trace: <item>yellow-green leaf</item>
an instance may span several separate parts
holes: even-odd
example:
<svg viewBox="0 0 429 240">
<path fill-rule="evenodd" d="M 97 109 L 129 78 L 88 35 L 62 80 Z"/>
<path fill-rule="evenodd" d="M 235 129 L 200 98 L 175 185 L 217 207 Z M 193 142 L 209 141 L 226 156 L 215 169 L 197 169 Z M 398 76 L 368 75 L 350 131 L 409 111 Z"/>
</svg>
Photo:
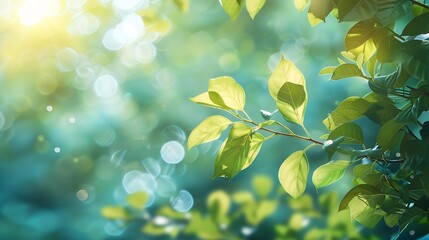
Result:
<svg viewBox="0 0 429 240">
<path fill-rule="evenodd" d="M 111 220 L 129 220 L 131 217 L 129 213 L 124 207 L 120 206 L 106 206 L 101 209 L 101 213 L 103 216 L 104 217 Z"/>
<path fill-rule="evenodd" d="M 310 4 L 309 12 L 313 13 L 314 16 L 324 21 L 325 19 L 332 10 L 333 8 L 333 1 L 331 0 L 312 0 Z"/>
<path fill-rule="evenodd" d="M 245 93 L 243 89 L 232 77 L 225 76 L 223 77 L 214 78 L 209 80 L 208 92 L 210 100 L 217 105 L 224 107 L 222 108 L 227 108 L 235 110 L 243 110 L 245 105 Z"/>
<path fill-rule="evenodd" d="M 338 126 L 345 123 L 352 121 L 363 116 L 368 109 L 373 105 L 362 98 L 353 96 L 346 99 L 338 105 L 336 109 L 325 119 L 324 118 L 323 122 L 328 129 L 332 131 L 334 129 Z"/>
<path fill-rule="evenodd" d="M 286 82 L 280 89 L 277 96 L 277 107 L 285 119 L 293 123 L 302 124 L 304 120 L 305 110 L 306 109 L 307 97 L 306 92 L 303 85 L 299 85 L 291 82 Z"/>
<path fill-rule="evenodd" d="M 145 206 L 149 198 L 148 194 L 145 192 L 136 192 L 129 195 L 128 194 L 127 200 L 128 204 L 132 207 L 138 209 L 143 209 Z"/>
<path fill-rule="evenodd" d="M 225 11 L 230 17 L 232 21 L 236 21 L 235 20 L 238 16 L 240 12 L 244 2 L 244 0 L 221 0 L 221 4 Z"/>
<path fill-rule="evenodd" d="M 232 123 L 229 119 L 219 115 L 215 115 L 209 117 L 204 120 L 197 126 L 193 130 L 190 134 L 188 141 L 188 150 L 195 146 L 200 144 L 209 142 L 218 139 L 223 131 Z"/>
<path fill-rule="evenodd" d="M 289 82 L 303 86 L 305 91 L 305 80 L 303 75 L 299 69 L 295 65 L 295 64 L 288 60 L 282 55 L 282 57 L 280 61 L 272 73 L 268 81 L 269 91 L 273 99 L 277 101 L 277 95 L 281 87 L 287 82 Z"/>
<path fill-rule="evenodd" d="M 328 74 L 332 74 L 337 67 L 338 66 L 330 66 L 326 67 L 321 70 L 320 70 L 319 74 L 322 75 Z"/>
<path fill-rule="evenodd" d="M 252 19 L 253 19 L 263 6 L 265 4 L 266 0 L 247 0 L 246 3 L 247 10 Z"/>
<path fill-rule="evenodd" d="M 235 123 L 232 127 L 228 137 L 225 141 L 220 150 L 215 162 L 214 177 L 225 176 L 231 178 L 237 174 L 243 167 L 248 159 L 249 152 L 250 146 L 252 129 L 248 126 L 242 123 Z"/>
<path fill-rule="evenodd" d="M 255 176 L 252 180 L 252 185 L 255 190 L 255 191 L 260 197 L 264 198 L 268 196 L 272 190 L 273 186 L 273 183 L 271 179 L 267 176 L 259 175 L 261 176 Z"/>
<path fill-rule="evenodd" d="M 295 199 L 301 196 L 304 192 L 306 187 L 309 170 L 308 161 L 307 157 L 304 151 L 301 150 L 293 153 L 283 162 L 279 169 L 278 176 L 280 182 L 285 191 Z"/>
<path fill-rule="evenodd" d="M 228 194 L 225 191 L 221 190 L 217 190 L 213 192 L 212 192 L 207 199 L 207 203 L 208 207 L 209 208 L 213 218 L 219 223 L 225 223 L 227 214 L 230 208 L 230 198 Z"/>
<path fill-rule="evenodd" d="M 212 100 L 210 100 L 209 94 L 208 92 L 204 92 L 192 98 L 190 98 L 190 100 L 198 104 L 205 106 L 216 108 L 224 110 L 229 110 L 230 108 L 218 105 L 219 104 L 215 104 Z"/>
<path fill-rule="evenodd" d="M 186 12 L 189 8 L 189 0 L 173 0 L 175 4 L 182 12 Z"/>
<path fill-rule="evenodd" d="M 304 9 L 308 4 L 310 0 L 294 0 L 295 8 L 296 6 L 297 10 L 301 11 L 304 10 Z"/>
<path fill-rule="evenodd" d="M 360 77 L 365 78 L 365 77 L 362 72 L 357 65 L 353 64 L 345 63 L 347 64 L 342 64 L 337 67 L 334 71 L 331 78 L 333 80 L 337 80 L 345 78 L 354 77 Z"/>
<path fill-rule="evenodd" d="M 342 160 L 338 161 L 332 161 L 317 168 L 313 173 L 312 179 L 313 183 L 317 189 L 321 188 L 322 187 L 327 186 L 337 181 L 343 176 L 346 169 L 350 164 L 350 161 L 347 161 Z"/>
<path fill-rule="evenodd" d="M 335 128 L 330 134 L 328 138 L 329 139 L 333 140 L 338 138 L 342 136 L 344 137 L 343 143 L 358 144 L 364 144 L 364 137 L 363 132 L 360 126 L 354 123 L 350 122 L 341 125 Z"/>
</svg>

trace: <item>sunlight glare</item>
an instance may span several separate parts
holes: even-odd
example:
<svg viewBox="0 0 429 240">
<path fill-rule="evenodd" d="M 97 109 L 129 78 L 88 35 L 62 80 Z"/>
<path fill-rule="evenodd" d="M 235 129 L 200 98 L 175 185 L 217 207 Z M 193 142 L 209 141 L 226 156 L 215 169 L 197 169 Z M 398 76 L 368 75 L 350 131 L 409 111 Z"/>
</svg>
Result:
<svg viewBox="0 0 429 240">
<path fill-rule="evenodd" d="M 35 0 L 26 0 L 21 6 L 19 10 L 19 18 L 21 23 L 26 26 L 33 26 L 39 23 L 44 17 L 49 16 L 55 16 L 59 14 L 61 6 L 59 0 L 43 0 L 39 1 Z"/>
</svg>

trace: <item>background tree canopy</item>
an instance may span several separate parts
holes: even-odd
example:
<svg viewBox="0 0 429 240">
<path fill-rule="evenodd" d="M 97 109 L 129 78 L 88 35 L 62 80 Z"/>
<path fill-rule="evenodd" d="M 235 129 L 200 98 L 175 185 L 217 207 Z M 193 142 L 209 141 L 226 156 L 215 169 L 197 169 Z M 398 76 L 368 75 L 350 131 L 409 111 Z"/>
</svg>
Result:
<svg viewBox="0 0 429 240">
<path fill-rule="evenodd" d="M 212 1 L 162 0 L 42 0 L 4 1 L 0 2 L 0 55 L 0 237 L 7 239 L 163 239 L 167 238 L 190 239 L 337 239 L 342 238 L 365 239 L 424 239 L 428 237 L 429 199 L 428 165 L 429 53 L 429 4 L 424 1 L 404 0 L 325 0 L 321 1 L 233 0 Z"/>
</svg>

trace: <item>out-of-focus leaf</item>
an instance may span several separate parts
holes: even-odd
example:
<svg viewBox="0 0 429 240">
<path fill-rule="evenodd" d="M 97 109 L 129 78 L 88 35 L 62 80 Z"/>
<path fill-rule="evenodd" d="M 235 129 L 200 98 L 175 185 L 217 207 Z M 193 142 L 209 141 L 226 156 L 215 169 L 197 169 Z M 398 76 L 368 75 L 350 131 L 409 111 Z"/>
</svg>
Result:
<svg viewBox="0 0 429 240">
<path fill-rule="evenodd" d="M 211 116 L 202 121 L 199 125 L 196 126 L 190 134 L 188 140 L 188 150 L 195 146 L 200 144 L 209 142 L 218 139 L 223 131 L 232 123 L 229 119 L 219 115 L 214 115 L 216 116 Z"/>
<path fill-rule="evenodd" d="M 153 223 L 154 222 L 149 222 L 142 227 L 141 231 L 145 233 L 145 234 L 157 236 L 166 234 L 164 227 L 165 226 L 159 226 Z"/>
<path fill-rule="evenodd" d="M 321 188 L 322 187 L 327 186 L 337 181 L 343 176 L 346 169 L 350 164 L 350 161 L 345 161 L 342 160 L 338 161 L 332 161 L 317 168 L 313 173 L 312 179 L 313 183 L 317 189 Z"/>
<path fill-rule="evenodd" d="M 340 21 L 360 21 L 372 18 L 374 16 L 378 9 L 378 0 L 340 0 L 338 1 L 338 5 L 339 17 Z"/>
<path fill-rule="evenodd" d="M 211 193 L 210 194 L 207 199 L 207 204 L 210 210 L 212 216 L 215 221 L 219 223 L 224 223 L 226 219 L 227 214 L 230 208 L 230 199 L 227 193 L 222 190 L 218 190 Z"/>
<path fill-rule="evenodd" d="M 311 1 L 309 11 L 317 18 L 322 19 L 320 20 L 325 20 L 325 19 L 332 10 L 333 8 L 333 1 L 331 0 L 318 0 L 314 1 Z"/>
<path fill-rule="evenodd" d="M 429 33 L 429 23 L 428 25 L 429 19 L 429 13 L 425 13 L 412 19 L 405 27 L 401 35 L 410 36 L 416 36 L 420 34 L 424 34 Z"/>
<path fill-rule="evenodd" d="M 255 176 L 252 180 L 252 185 L 255 191 L 260 197 L 264 198 L 268 197 L 268 196 L 272 190 L 273 186 L 273 183 L 271 179 L 267 176 L 258 175 L 260 176 Z"/>
<path fill-rule="evenodd" d="M 201 239 L 224 239 L 225 237 L 219 229 L 216 223 L 214 223 L 210 217 L 211 216 L 204 216 L 203 218 L 199 212 L 192 212 L 192 216 L 187 226 L 185 227 L 184 232 L 186 234 L 194 234 Z"/>
<path fill-rule="evenodd" d="M 338 66 L 330 66 L 326 67 L 321 70 L 320 70 L 319 74 L 322 75 L 328 74 L 332 74 L 337 67 Z"/>
<path fill-rule="evenodd" d="M 145 206 L 149 198 L 148 194 L 145 192 L 136 192 L 129 195 L 128 194 L 127 200 L 128 204 L 132 207 L 138 209 L 143 209 Z"/>
<path fill-rule="evenodd" d="M 349 97 L 339 104 L 335 110 L 325 119 L 323 121 L 324 125 L 330 130 L 334 130 L 337 126 L 354 120 L 359 118 L 363 116 L 367 110 L 371 107 L 372 104 L 362 98 L 358 97 Z"/>
<path fill-rule="evenodd" d="M 291 82 L 286 82 L 279 90 L 277 97 L 277 107 L 285 119 L 293 123 L 302 124 L 304 120 L 305 111 L 306 107 L 307 95 L 305 89 L 303 85 L 299 85 Z"/>
<path fill-rule="evenodd" d="M 210 100 L 217 105 L 222 106 L 226 108 L 237 110 L 243 110 L 245 105 L 245 93 L 242 87 L 231 77 L 226 76 L 222 77 L 214 78 L 209 80 L 208 92 Z"/>
<path fill-rule="evenodd" d="M 335 69 L 331 78 L 333 80 L 337 80 L 345 78 L 354 77 L 360 77 L 365 78 L 365 77 L 362 72 L 358 67 L 357 65 L 353 64 L 345 63 L 347 64 L 342 64 L 340 65 Z"/>
<path fill-rule="evenodd" d="M 343 143 L 360 144 L 364 144 L 364 139 L 363 132 L 360 126 L 354 123 L 350 122 L 341 125 L 335 128 L 330 134 L 328 138 L 329 139 L 336 139 L 339 137 L 343 136 L 344 138 Z"/>
<path fill-rule="evenodd" d="M 173 1 L 178 8 L 183 12 L 186 12 L 189 8 L 189 0 L 173 0 Z"/>
<path fill-rule="evenodd" d="M 290 195 L 295 199 L 299 197 L 304 193 L 306 186 L 309 169 L 307 157 L 304 151 L 298 151 L 291 154 L 281 165 L 278 173 L 278 177 L 282 186 L 286 192 Z"/>
<path fill-rule="evenodd" d="M 304 10 L 304 9 L 308 4 L 311 1 L 309 0 L 294 0 L 295 7 L 300 11 Z"/>
<path fill-rule="evenodd" d="M 106 206 L 101 209 L 101 213 L 103 216 L 104 217 L 111 220 L 123 220 L 125 221 L 130 219 L 131 217 L 131 216 L 127 209 L 121 206 Z"/>
<path fill-rule="evenodd" d="M 266 1 L 266 0 L 249 0 L 245 2 L 247 3 L 246 4 L 247 10 L 252 19 L 254 19 L 256 15 L 264 5 Z"/>
<path fill-rule="evenodd" d="M 252 193 L 248 192 L 241 191 L 233 193 L 232 197 L 233 201 L 237 203 L 238 204 L 254 203 L 254 199 Z"/>
<path fill-rule="evenodd" d="M 221 0 L 222 7 L 223 7 L 225 11 L 230 17 L 232 21 L 235 21 L 241 11 L 241 9 L 244 3 L 244 0 Z"/>
</svg>

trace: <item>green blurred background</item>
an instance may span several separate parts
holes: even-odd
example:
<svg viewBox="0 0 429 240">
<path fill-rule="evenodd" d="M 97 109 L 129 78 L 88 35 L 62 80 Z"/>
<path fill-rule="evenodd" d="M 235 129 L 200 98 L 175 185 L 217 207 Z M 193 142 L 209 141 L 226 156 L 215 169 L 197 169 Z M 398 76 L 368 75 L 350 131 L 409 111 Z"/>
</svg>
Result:
<svg viewBox="0 0 429 240">
<path fill-rule="evenodd" d="M 186 140 L 191 130 L 208 115 L 220 113 L 214 109 L 205 108 L 191 102 L 189 98 L 205 91 L 210 78 L 226 75 L 232 76 L 245 88 L 247 111 L 255 120 L 262 121 L 259 110 L 273 111 L 276 107 L 267 90 L 267 80 L 282 53 L 299 67 L 306 77 L 309 100 L 305 123 L 314 137 L 326 134 L 322 121 L 339 101 L 351 95 L 363 96 L 369 89 L 363 80 L 347 80 L 335 83 L 317 74 L 323 67 L 336 64 L 339 52 L 344 48 L 343 38 L 349 24 L 336 24 L 334 18 L 328 18 L 327 23 L 311 28 L 305 12 L 298 12 L 291 1 L 269 0 L 253 22 L 244 10 L 235 22 L 231 22 L 223 11 L 218 1 L 191 0 L 188 11 L 181 11 L 171 0 L 24 0 L 20 1 L 0 0 L 0 239 L 147 239 L 139 229 L 139 223 L 125 226 L 104 219 L 99 212 L 102 207 L 111 204 L 123 205 L 128 194 L 142 189 L 150 195 L 147 211 L 171 203 L 182 189 L 192 196 L 189 208 L 204 207 L 207 195 L 213 190 L 223 189 L 229 192 L 250 188 L 251 177 L 262 174 L 270 176 L 278 187 L 277 172 L 281 163 L 288 154 L 304 146 L 301 142 L 278 138 L 265 144 L 253 165 L 230 181 L 225 179 L 212 179 L 213 165 L 220 141 L 204 145 L 190 151 L 186 151 Z M 259 234 L 252 237 L 271 236 L 275 221 L 286 221 L 292 212 L 282 199 L 283 208 L 274 217 L 258 227 Z M 341 197 L 351 185 L 351 176 L 346 176 L 342 181 L 319 192 L 335 191 Z M 309 152 L 311 170 L 328 161 L 325 154 L 318 149 Z M 368 146 L 374 145 L 373 124 L 364 121 Z M 370 232 L 375 231 L 382 238 L 389 236 L 390 230 L 381 226 L 375 230 L 359 229 Z M 317 195 L 313 185 L 309 182 L 307 191 L 315 200 Z"/>
</svg>

